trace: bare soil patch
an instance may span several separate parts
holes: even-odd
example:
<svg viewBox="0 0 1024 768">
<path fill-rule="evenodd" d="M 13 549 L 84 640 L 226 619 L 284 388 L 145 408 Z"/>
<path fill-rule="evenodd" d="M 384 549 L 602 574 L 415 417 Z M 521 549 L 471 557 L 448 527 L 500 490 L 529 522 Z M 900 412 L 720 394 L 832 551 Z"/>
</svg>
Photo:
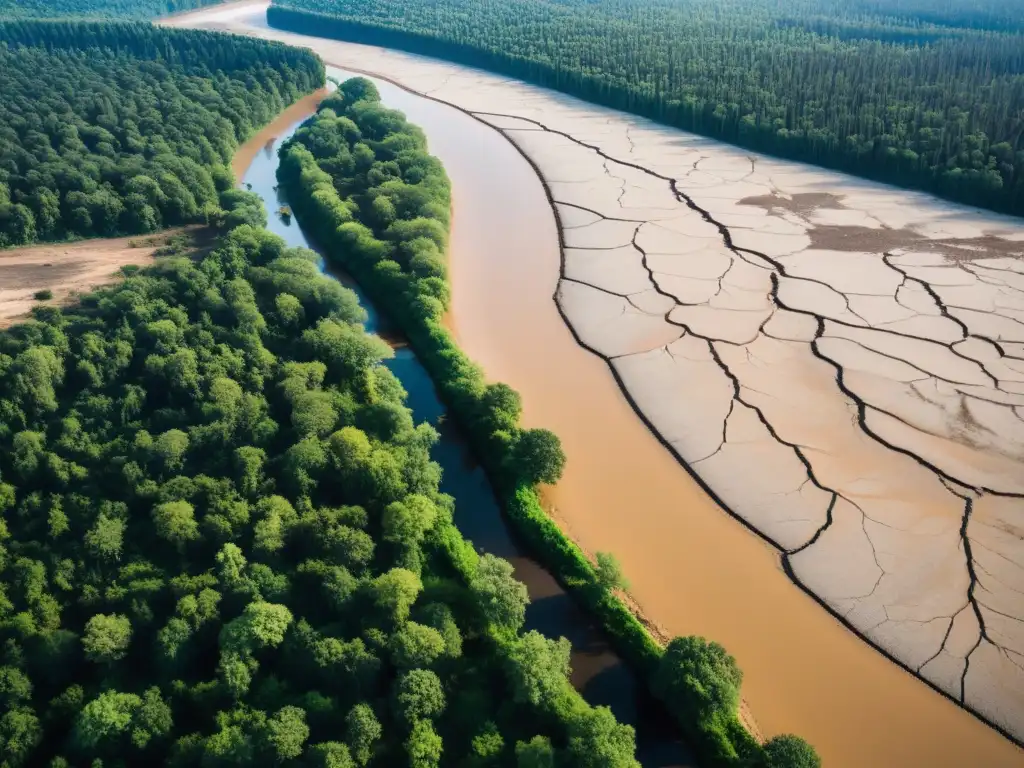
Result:
<svg viewBox="0 0 1024 768">
<path fill-rule="evenodd" d="M 177 228 L 154 235 L 104 239 L 93 239 L 69 243 L 50 243 L 0 251 L 0 327 L 6 327 L 28 316 L 33 307 L 42 304 L 68 305 L 78 296 L 100 286 L 117 281 L 121 276 L 120 268 L 127 265 L 147 266 L 152 263 L 154 252 L 172 236 L 187 229 Z M 52 291 L 52 299 L 37 302 L 33 295 L 44 290 Z"/>
</svg>

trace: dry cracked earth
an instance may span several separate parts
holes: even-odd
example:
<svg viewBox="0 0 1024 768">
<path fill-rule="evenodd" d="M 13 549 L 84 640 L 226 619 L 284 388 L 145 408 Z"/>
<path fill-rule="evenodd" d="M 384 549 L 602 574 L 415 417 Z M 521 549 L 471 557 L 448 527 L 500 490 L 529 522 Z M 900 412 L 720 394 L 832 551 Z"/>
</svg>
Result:
<svg viewBox="0 0 1024 768">
<path fill-rule="evenodd" d="M 550 191 L 563 231 L 563 268 L 555 299 L 578 341 L 607 361 L 635 407 L 655 432 L 731 513 L 777 547 L 792 578 L 855 631 L 932 685 L 1014 736 L 1024 740 L 1024 222 L 790 162 L 767 158 L 493 75 L 385 50 L 338 45 L 331 63 L 366 70 L 469 112 L 504 133 L 534 164 Z"/>
</svg>

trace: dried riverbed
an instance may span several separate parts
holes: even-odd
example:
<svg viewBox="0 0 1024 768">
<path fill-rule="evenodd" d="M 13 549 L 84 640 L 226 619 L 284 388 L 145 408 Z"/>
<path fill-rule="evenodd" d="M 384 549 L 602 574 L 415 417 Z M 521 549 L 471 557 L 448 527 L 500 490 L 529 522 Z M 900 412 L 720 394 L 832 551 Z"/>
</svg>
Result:
<svg viewBox="0 0 1024 768">
<path fill-rule="evenodd" d="M 644 609 L 673 633 L 699 632 L 725 643 L 746 670 L 745 692 L 766 732 L 797 731 L 817 745 L 828 765 L 1020 765 L 1021 751 L 871 651 L 785 581 L 777 566 L 779 550 L 790 575 L 848 625 L 944 693 L 1020 738 L 1024 730 L 1024 507 L 1024 227 L 1018 222 L 804 166 L 767 159 L 493 75 L 404 54 L 267 30 L 258 9 L 218 9 L 175 19 L 175 23 L 219 25 L 313 47 L 330 63 L 368 70 L 473 113 L 516 143 L 544 176 L 563 225 L 563 251 L 540 185 L 495 146 L 469 156 L 457 143 L 472 134 L 455 111 L 441 133 L 423 126 L 454 181 L 456 212 L 452 259 L 456 295 L 452 316 L 464 347 L 489 373 L 522 391 L 528 420 L 556 429 L 567 447 L 570 469 L 552 496 L 560 518 L 585 547 L 618 552 Z M 725 507 L 778 549 L 761 545 L 725 516 L 647 433 L 616 391 L 605 365 L 576 346 L 549 298 L 557 290 L 556 302 L 579 342 L 605 359 L 633 404 L 665 443 Z"/>
</svg>

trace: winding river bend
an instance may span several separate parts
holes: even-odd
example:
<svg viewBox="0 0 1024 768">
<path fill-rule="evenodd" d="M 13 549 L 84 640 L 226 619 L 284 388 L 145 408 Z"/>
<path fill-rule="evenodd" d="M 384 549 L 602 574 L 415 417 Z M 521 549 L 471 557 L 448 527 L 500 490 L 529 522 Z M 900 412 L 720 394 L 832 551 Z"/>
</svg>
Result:
<svg viewBox="0 0 1024 768">
<path fill-rule="evenodd" d="M 765 733 L 797 732 L 816 745 L 828 766 L 1021 765 L 1022 751 L 951 701 L 963 703 L 1009 732 L 1021 727 L 1022 579 L 1019 440 L 1018 312 L 1020 224 L 809 168 L 760 158 L 486 73 L 408 55 L 268 30 L 258 6 L 180 16 L 174 23 L 227 28 L 315 48 L 328 62 L 374 72 L 476 114 L 406 94 L 398 105 L 422 127 L 453 180 L 455 212 L 451 257 L 454 286 L 453 322 L 464 348 L 488 373 L 522 392 L 527 422 L 556 430 L 570 459 L 567 474 L 548 498 L 563 525 L 585 548 L 618 553 L 644 612 L 673 634 L 699 633 L 724 643 L 745 669 L 744 693 Z M 517 147 L 542 171 L 557 207 L 565 249 L 544 187 Z M 902 663 L 903 670 L 861 641 L 848 626 Z M 635 405 L 661 440 L 637 418 Z"/>
<path fill-rule="evenodd" d="M 416 421 L 435 425 L 441 437 L 431 454 L 443 469 L 441 490 L 455 498 L 455 522 L 461 532 L 481 550 L 508 559 L 515 567 L 515 577 L 527 585 L 531 600 L 526 613 L 526 629 L 535 629 L 552 638 L 563 636 L 572 641 L 572 682 L 590 704 L 610 706 L 618 719 L 634 726 L 637 732 L 637 756 L 643 765 L 653 768 L 688 768 L 696 764 L 666 712 L 611 649 L 603 635 L 547 571 L 520 549 L 506 526 L 489 481 L 448 415 L 426 370 L 409 347 L 398 342 L 388 366 L 408 392 L 408 404 Z M 286 202 L 277 192 L 278 148 L 315 109 L 316 96 L 297 103 L 240 149 L 234 162 L 237 176 L 264 199 L 269 214 L 268 229 L 283 238 L 288 245 L 317 249 L 294 218 L 284 219 L 273 212 Z M 396 335 L 384 317 L 354 281 L 342 272 L 326 271 L 355 292 L 367 313 L 366 330 L 388 338 Z M 341 80 L 352 75 L 332 67 L 328 74 Z M 377 83 L 386 92 L 391 85 Z"/>
</svg>

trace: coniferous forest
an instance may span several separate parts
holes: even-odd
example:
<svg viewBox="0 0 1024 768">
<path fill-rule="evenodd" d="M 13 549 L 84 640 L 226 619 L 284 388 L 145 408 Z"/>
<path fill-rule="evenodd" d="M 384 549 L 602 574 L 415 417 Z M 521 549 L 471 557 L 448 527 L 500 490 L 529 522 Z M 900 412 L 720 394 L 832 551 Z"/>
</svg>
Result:
<svg viewBox="0 0 1024 768">
<path fill-rule="evenodd" d="M 965 202 L 1024 215 L 1024 15 L 1017 0 L 580 0 L 410 0 L 401 4 L 379 0 L 276 0 L 269 13 L 270 23 L 287 29 L 397 47 L 491 69 L 742 146 L 932 192 Z"/>
<path fill-rule="evenodd" d="M 0 246 L 79 237 L 145 233 L 168 226 L 209 220 L 218 213 L 218 194 L 234 184 L 227 166 L 238 144 L 300 96 L 324 84 L 323 64 L 313 54 L 274 43 L 214 33 L 156 28 L 142 22 L 10 21 L 0 24 L 0 208 Z"/>
<path fill-rule="evenodd" d="M 21 17 L 53 18 L 60 17 L 104 17 L 149 18 L 166 14 L 192 10 L 221 2 L 223 0 L 0 0 L 0 18 Z"/>
</svg>

